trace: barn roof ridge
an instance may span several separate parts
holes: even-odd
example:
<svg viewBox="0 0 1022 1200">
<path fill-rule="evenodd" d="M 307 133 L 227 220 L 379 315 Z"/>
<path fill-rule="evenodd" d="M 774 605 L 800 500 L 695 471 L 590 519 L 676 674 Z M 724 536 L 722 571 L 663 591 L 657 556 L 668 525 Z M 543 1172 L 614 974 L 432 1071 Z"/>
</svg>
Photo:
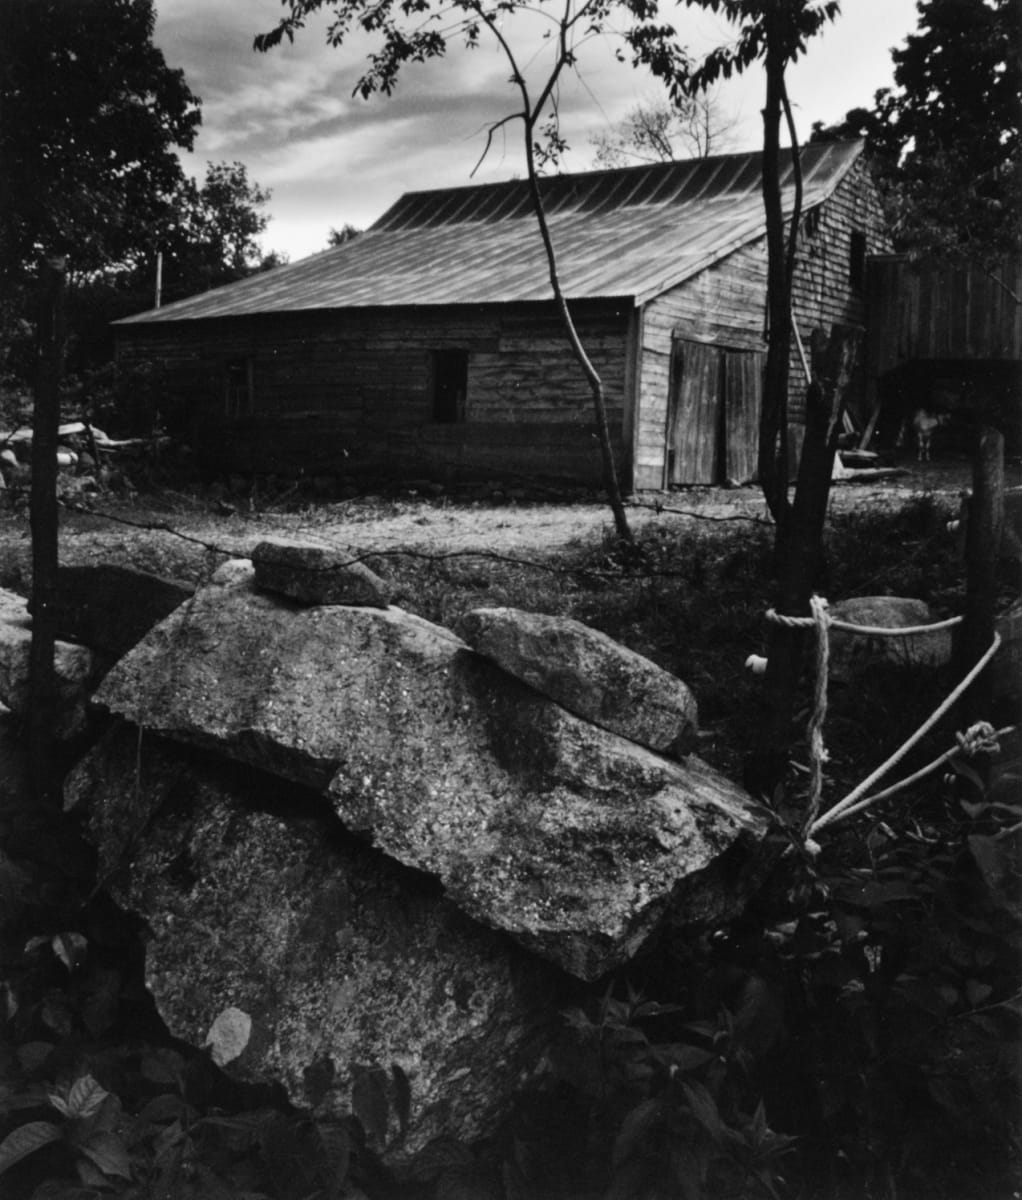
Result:
<svg viewBox="0 0 1022 1200">
<path fill-rule="evenodd" d="M 361 236 L 288 265 L 119 321 L 120 325 L 328 309 L 549 301 L 551 292 L 542 246 L 535 227 L 527 180 L 508 180 L 405 193 Z M 545 176 L 541 182 L 551 234 L 560 260 L 563 292 L 568 299 L 623 299 L 639 306 L 761 236 L 765 228 L 760 190 L 762 151 Z M 824 203 L 860 156 L 864 145 L 859 141 L 809 144 L 801 149 L 805 211 Z M 790 199 L 793 190 L 791 159 L 784 155 L 781 178 Z"/>
</svg>

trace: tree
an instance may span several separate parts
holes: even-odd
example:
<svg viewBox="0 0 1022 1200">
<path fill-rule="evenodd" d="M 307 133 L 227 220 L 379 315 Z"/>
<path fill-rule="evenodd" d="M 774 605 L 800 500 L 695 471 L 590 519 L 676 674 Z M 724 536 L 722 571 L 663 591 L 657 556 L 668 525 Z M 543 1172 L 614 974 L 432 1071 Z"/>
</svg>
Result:
<svg viewBox="0 0 1022 1200">
<path fill-rule="evenodd" d="M 814 127 L 814 139 L 863 135 L 885 182 L 895 237 L 902 249 L 988 263 L 1022 248 L 1022 133 L 1020 127 L 1022 84 L 1022 21 L 1017 0 L 919 0 L 919 29 L 893 52 L 895 88 L 877 91 L 872 109 L 856 108 L 837 127 Z"/>
<path fill-rule="evenodd" d="M 87 272 L 130 259 L 151 242 L 153 230 L 161 226 L 184 177 L 175 148 L 191 149 L 201 119 L 199 102 L 187 87 L 182 71 L 170 69 L 152 41 L 155 17 L 151 0 L 0 0 L 0 263 L 6 285 L 24 278 L 44 254 L 65 254 L 71 274 Z"/>
<path fill-rule="evenodd" d="M 360 235 L 362 231 L 358 229 L 349 223 L 345 223 L 340 230 L 331 227 L 328 236 L 328 248 L 334 248 L 342 245 Z"/>
<path fill-rule="evenodd" d="M 806 52 L 807 45 L 840 11 L 834 0 L 686 0 L 686 4 L 720 11 L 736 28 L 736 39 L 711 51 L 700 64 L 649 62 L 652 69 L 667 85 L 673 99 L 702 89 L 762 61 L 765 72 L 765 86 L 762 188 L 766 221 L 768 342 L 759 432 L 758 471 L 763 493 L 776 527 L 775 552 L 779 582 L 776 608 L 783 614 L 805 617 L 823 558 L 822 542 L 839 413 L 830 408 L 849 370 L 853 348 L 839 332 L 828 347 L 819 346 L 814 357 L 820 373 L 807 395 L 808 416 L 794 501 L 789 496 L 788 403 L 792 292 L 802 200 L 798 144 L 786 81 L 787 68 Z M 771 792 L 783 779 L 800 674 L 804 636 L 795 628 L 773 623 L 769 630 L 766 696 L 758 752 L 747 766 L 747 779 L 759 790 Z M 780 182 L 780 136 L 782 119 L 790 138 L 795 194 L 786 230 Z"/>
<path fill-rule="evenodd" d="M 736 123 L 721 108 L 713 91 L 709 90 L 692 96 L 682 95 L 675 104 L 657 100 L 641 103 L 627 113 L 623 121 L 608 132 L 593 136 L 590 140 L 596 149 L 595 164 L 600 167 L 621 167 L 633 162 L 652 162 L 671 161 L 677 158 L 704 158 L 727 149 L 729 132 Z"/>
<path fill-rule="evenodd" d="M 235 281 L 266 267 L 267 263 L 257 239 L 265 231 L 269 218 L 261 211 L 271 198 L 271 192 L 248 179 L 246 167 L 241 162 L 208 164 L 202 187 L 190 178 L 182 182 L 154 250 L 163 251 L 166 299 L 176 299 Z M 151 251 L 143 268 L 150 277 L 154 255 Z M 273 254 L 269 266 L 280 262 L 280 255 Z"/>
<path fill-rule="evenodd" d="M 468 49 L 478 48 L 484 36 L 492 38 L 504 55 L 520 107 L 489 127 L 484 155 L 497 131 L 520 120 L 530 194 L 547 260 L 553 298 L 573 353 L 591 389 L 603 464 L 604 482 L 619 538 L 629 544 L 632 538 L 621 494 L 607 419 L 603 382 L 585 350 L 560 285 L 556 254 L 544 212 L 539 176 L 544 168 L 556 164 L 566 145 L 560 133 L 558 114 L 558 85 L 565 72 L 574 68 L 582 42 L 606 29 L 612 12 L 626 16 L 631 24 L 624 37 L 637 57 L 667 63 L 684 57 L 671 28 L 656 24 L 656 5 L 649 0 L 540 0 L 538 9 L 521 0 L 404 0 L 381 0 L 368 6 L 361 0 L 283 0 L 288 11 L 273 30 L 255 37 L 255 48 L 264 52 L 295 36 L 309 16 L 327 7 L 333 13 L 326 40 L 333 46 L 341 46 L 353 33 L 364 32 L 374 38 L 376 47 L 353 91 L 366 99 L 377 93 L 392 94 L 403 66 L 444 57 L 450 43 L 460 39 Z M 525 12 L 538 14 L 549 22 L 543 38 L 550 57 L 537 53 L 520 58 L 508 36 L 509 19 Z"/>
</svg>

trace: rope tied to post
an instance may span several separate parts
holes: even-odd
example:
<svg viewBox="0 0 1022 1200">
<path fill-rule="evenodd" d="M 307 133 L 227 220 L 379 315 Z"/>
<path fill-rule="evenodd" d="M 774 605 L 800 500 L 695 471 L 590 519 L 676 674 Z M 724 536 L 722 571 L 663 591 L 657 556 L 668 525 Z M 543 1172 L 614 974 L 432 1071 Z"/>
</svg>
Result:
<svg viewBox="0 0 1022 1200">
<path fill-rule="evenodd" d="M 1002 642 L 996 633 L 990 647 L 933 713 L 889 758 L 845 797 L 820 816 L 819 811 L 822 799 L 823 767 L 828 758 L 823 736 L 823 726 L 826 718 L 829 665 L 829 631 L 831 627 L 862 636 L 909 636 L 934 632 L 957 625 L 964 619 L 960 616 L 927 625 L 896 628 L 864 626 L 835 619 L 829 614 L 827 600 L 814 594 L 810 599 L 811 615 L 802 617 L 781 614 L 771 607 L 764 613 L 767 620 L 788 628 L 815 629 L 815 679 L 812 711 L 807 726 L 810 784 L 806 816 L 801 830 L 806 850 L 815 853 L 819 848 L 811 836 L 828 825 L 862 811 L 877 801 L 895 793 L 927 774 L 953 754 L 971 757 L 980 753 L 992 754 L 999 750 L 999 738 L 1009 730 L 997 730 L 987 722 L 978 722 L 963 733 L 956 733 L 957 747 L 939 760 L 897 784 L 863 799 L 868 790 L 894 767 L 949 710 L 991 660 Z"/>
</svg>

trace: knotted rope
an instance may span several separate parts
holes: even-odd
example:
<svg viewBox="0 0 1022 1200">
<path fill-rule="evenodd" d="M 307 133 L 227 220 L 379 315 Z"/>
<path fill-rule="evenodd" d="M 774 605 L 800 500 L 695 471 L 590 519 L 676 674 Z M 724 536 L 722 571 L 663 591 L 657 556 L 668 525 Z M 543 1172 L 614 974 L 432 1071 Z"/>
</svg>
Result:
<svg viewBox="0 0 1022 1200">
<path fill-rule="evenodd" d="M 961 623 L 961 616 L 927 625 L 897 628 L 865 626 L 833 619 L 829 614 L 827 600 L 814 594 L 810 600 L 810 617 L 799 617 L 777 613 L 772 607 L 765 614 L 767 620 L 785 627 L 815 629 L 815 675 L 813 705 L 807 728 L 810 763 L 810 787 L 803 836 L 809 849 L 816 846 L 809 839 L 822 828 L 855 814 L 917 781 L 954 756 L 997 752 L 999 737 L 1011 731 L 1011 727 L 998 731 L 985 722 L 979 722 L 964 733 L 956 734 L 958 745 L 921 770 L 883 791 L 863 799 L 868 790 L 894 767 L 950 709 L 991 660 L 1002 642 L 997 633 L 990 647 L 926 721 L 883 763 L 866 779 L 822 815 L 818 816 L 822 798 L 823 767 L 828 758 L 823 736 L 823 728 L 826 717 L 829 667 L 829 629 L 833 628 L 864 636 L 904 637 L 943 630 Z"/>
</svg>

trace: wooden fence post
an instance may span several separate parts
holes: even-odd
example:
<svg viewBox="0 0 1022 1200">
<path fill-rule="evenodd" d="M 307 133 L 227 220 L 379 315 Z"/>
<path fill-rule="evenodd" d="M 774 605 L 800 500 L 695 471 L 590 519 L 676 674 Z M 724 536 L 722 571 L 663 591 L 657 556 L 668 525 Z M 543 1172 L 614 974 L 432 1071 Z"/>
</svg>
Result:
<svg viewBox="0 0 1022 1200">
<path fill-rule="evenodd" d="M 33 437 L 31 463 L 30 522 L 32 545 L 32 634 L 30 652 L 29 768 L 33 797 L 39 805 L 57 806 L 59 781 L 53 755 L 56 694 L 54 671 L 55 619 L 58 556 L 57 461 L 60 386 L 64 343 L 64 259 L 49 259 L 42 267 L 41 307 L 38 327 L 39 361 L 33 413 Z"/>
<path fill-rule="evenodd" d="M 964 617 L 959 652 L 959 670 L 964 674 L 988 649 L 994 637 L 998 562 L 1004 522 L 1004 438 L 998 431 L 984 426 L 980 431 L 973 461 L 973 482 L 965 544 L 966 590 Z M 972 685 L 964 702 L 970 722 L 987 716 L 990 697 L 989 670 Z"/>
</svg>

